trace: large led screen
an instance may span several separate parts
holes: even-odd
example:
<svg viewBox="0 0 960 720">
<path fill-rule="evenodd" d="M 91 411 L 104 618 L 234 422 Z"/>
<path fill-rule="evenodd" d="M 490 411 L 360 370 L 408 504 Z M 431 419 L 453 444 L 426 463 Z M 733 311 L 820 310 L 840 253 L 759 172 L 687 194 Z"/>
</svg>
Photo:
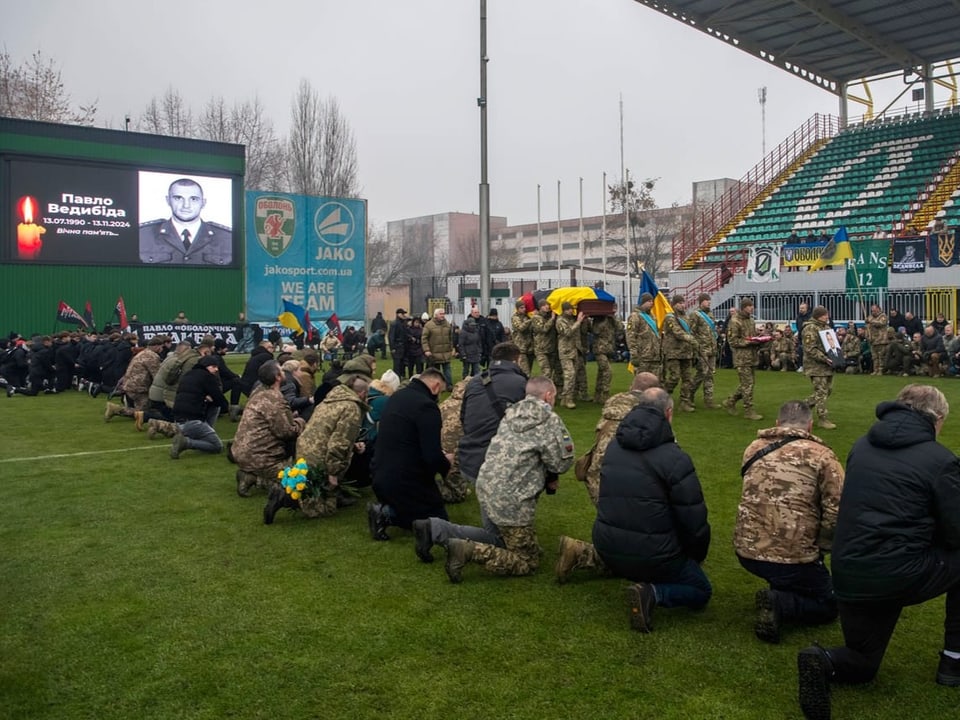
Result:
<svg viewBox="0 0 960 720">
<path fill-rule="evenodd" d="M 235 199 L 239 190 L 239 178 L 219 177 L 167 171 L 157 172 L 140 168 L 12 158 L 5 163 L 8 214 L 4 261 L 37 264 L 137 265 L 220 267 L 240 267 L 240 255 L 235 237 Z"/>
</svg>

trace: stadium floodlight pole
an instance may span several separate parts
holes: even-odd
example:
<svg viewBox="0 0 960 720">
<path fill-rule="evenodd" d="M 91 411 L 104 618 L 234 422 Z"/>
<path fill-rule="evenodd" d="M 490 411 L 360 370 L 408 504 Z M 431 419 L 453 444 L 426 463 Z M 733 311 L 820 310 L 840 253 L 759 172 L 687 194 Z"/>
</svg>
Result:
<svg viewBox="0 0 960 720">
<path fill-rule="evenodd" d="M 537 232 L 538 244 L 537 267 L 537 280 L 539 289 L 542 283 L 542 250 L 543 240 L 541 218 L 541 185 L 537 183 Z"/>
<path fill-rule="evenodd" d="M 579 227 L 578 234 L 579 254 L 580 284 L 584 285 L 584 244 L 583 233 L 584 229 L 583 216 L 583 178 L 579 177 Z"/>
<path fill-rule="evenodd" d="M 557 257 L 558 285 L 562 280 L 562 237 L 561 214 L 561 182 L 558 178 L 557 185 Z"/>
<path fill-rule="evenodd" d="M 765 141 L 765 107 L 767 99 L 767 90 L 766 85 L 758 89 L 758 100 L 761 107 L 762 144 L 762 157 L 766 158 Z"/>
<path fill-rule="evenodd" d="M 628 172 L 625 168 L 624 149 L 623 98 L 621 92 L 619 105 L 620 113 L 620 145 L 621 179 L 622 184 L 621 191 L 621 200 L 623 205 L 624 221 L 624 243 L 626 251 L 626 273 L 627 293 L 628 302 L 632 303 L 632 283 L 630 249 L 628 230 L 629 226 L 629 205 L 627 200 L 628 178 Z"/>
<path fill-rule="evenodd" d="M 602 203 L 602 218 L 601 241 L 601 251 L 602 277 L 605 289 L 606 288 L 607 278 L 606 234 L 606 192 L 607 178 L 605 170 L 602 175 L 602 193 L 601 197 Z"/>
<path fill-rule="evenodd" d="M 489 190 L 487 171 L 487 66 L 488 62 L 486 36 L 486 0 L 480 0 L 480 96 L 477 101 L 480 112 L 480 179 L 479 192 L 480 212 L 479 227 L 480 253 L 480 299 L 483 312 L 490 312 L 490 244 L 489 221 L 490 217 Z"/>
</svg>

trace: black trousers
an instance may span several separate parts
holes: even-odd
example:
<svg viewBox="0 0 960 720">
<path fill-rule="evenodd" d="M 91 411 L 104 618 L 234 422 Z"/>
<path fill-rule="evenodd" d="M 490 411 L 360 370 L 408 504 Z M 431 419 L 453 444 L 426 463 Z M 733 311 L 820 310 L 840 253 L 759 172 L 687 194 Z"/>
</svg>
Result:
<svg viewBox="0 0 960 720">
<path fill-rule="evenodd" d="M 831 577 L 822 560 L 806 563 L 791 564 L 767 562 L 737 556 L 741 566 L 749 572 L 767 581 L 771 589 L 777 592 L 778 602 L 782 619 L 794 623 L 804 625 L 814 625 L 832 622 L 837 616 L 837 604 L 833 591 Z"/>
<path fill-rule="evenodd" d="M 903 607 L 922 603 L 946 593 L 944 632 L 944 649 L 960 652 L 960 552 L 936 552 L 937 558 L 928 574 L 906 588 L 902 595 L 891 601 L 873 603 L 839 601 L 839 611 L 845 646 L 827 649 L 833 665 L 836 682 L 865 683 L 873 679 L 878 670 Z"/>
</svg>

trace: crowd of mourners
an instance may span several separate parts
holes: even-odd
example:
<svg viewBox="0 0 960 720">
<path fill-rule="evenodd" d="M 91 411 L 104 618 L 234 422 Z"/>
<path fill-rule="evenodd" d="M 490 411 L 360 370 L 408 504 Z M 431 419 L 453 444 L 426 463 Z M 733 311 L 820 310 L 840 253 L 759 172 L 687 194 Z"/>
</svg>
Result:
<svg viewBox="0 0 960 720">
<path fill-rule="evenodd" d="M 695 412 L 698 390 L 705 409 L 744 407 L 744 419 L 761 420 L 753 407 L 754 369 L 802 370 L 813 384 L 811 397 L 782 404 L 774 425 L 761 430 L 743 453 L 741 498 L 734 533 L 735 553 L 744 570 L 763 581 L 754 598 L 754 633 L 760 641 L 779 644 L 791 627 L 841 621 L 844 646 L 803 648 L 797 655 L 799 701 L 806 718 L 829 718 L 833 683 L 865 683 L 875 677 L 903 607 L 946 594 L 944 641 L 936 673 L 937 684 L 960 687 L 960 460 L 937 440 L 950 410 L 944 394 L 933 385 L 910 384 L 876 409 L 877 422 L 854 445 L 844 466 L 812 427 L 835 428 L 825 410 L 833 373 L 884 373 L 893 343 L 914 329 L 911 315 L 891 318 L 874 305 L 863 328 L 835 328 L 843 354 L 821 345 L 821 333 L 832 326 L 827 308 L 800 306 L 797 344 L 788 329 L 758 327 L 748 298 L 721 324 L 712 317 L 708 294 L 691 306 L 678 294 L 662 324 L 651 317 L 652 296 L 644 294 L 622 330 L 634 380 L 627 391 L 610 395 L 609 361 L 617 356 L 617 324 L 608 314 L 586 315 L 567 302 L 556 312 L 547 302 L 531 314 L 520 301 L 506 329 L 493 312 L 483 319 L 475 308 L 456 335 L 442 308 L 410 321 L 401 307 L 390 327 L 376 317 L 370 338 L 385 337 L 392 367 L 378 372 L 377 357 L 332 331 L 314 347 L 285 343 L 275 331 L 256 344 L 239 375 L 226 364 L 227 344 L 209 335 L 196 344 L 156 335 L 140 346 L 133 334 L 67 333 L 25 341 L 12 332 L 0 349 L 0 380 L 9 395 L 57 394 L 72 388 L 107 397 L 104 420 L 125 417 L 152 439 L 169 436 L 173 461 L 189 451 L 228 453 L 240 497 L 266 496 L 262 521 L 270 526 L 285 507 L 308 517 L 327 517 L 358 500 L 357 488 L 371 486 L 375 499 L 365 509 L 371 539 L 389 542 L 392 527 L 411 531 L 415 557 L 427 564 L 442 547 L 449 581 L 462 582 L 470 564 L 500 576 L 536 573 L 543 555 L 534 524 L 539 499 L 556 491 L 559 476 L 572 468 L 597 511 L 590 541 L 561 536 L 554 571 L 558 583 L 570 582 L 582 572 L 626 579 L 629 625 L 638 632 L 652 632 L 656 608 L 703 608 L 714 592 L 703 565 L 710 549 L 711 529 L 696 466 L 675 439 L 673 391 L 679 386 L 678 412 Z M 941 317 L 919 330 L 912 363 L 894 368 L 902 376 L 920 367 L 933 377 L 955 370 L 957 345 L 951 324 Z M 599 413 L 593 445 L 579 456 L 557 406 L 576 407 L 575 401 L 596 402 Z M 713 377 L 726 342 L 740 383 L 722 404 L 713 399 Z M 451 522 L 446 508 L 475 493 L 480 510 L 475 527 Z M 595 391 L 589 394 L 583 367 L 589 351 L 599 363 Z M 221 414 L 238 423 L 233 440 L 224 444 L 215 428 Z M 451 368 L 455 358 L 463 363 L 457 383 Z"/>
</svg>

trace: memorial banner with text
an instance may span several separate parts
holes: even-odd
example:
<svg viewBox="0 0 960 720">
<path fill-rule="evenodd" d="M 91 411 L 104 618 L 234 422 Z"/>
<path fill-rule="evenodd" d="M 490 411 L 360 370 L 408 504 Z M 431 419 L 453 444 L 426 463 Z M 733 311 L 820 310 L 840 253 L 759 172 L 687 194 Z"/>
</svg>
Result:
<svg viewBox="0 0 960 720">
<path fill-rule="evenodd" d="M 926 244 L 924 238 L 895 238 L 893 245 L 892 273 L 921 273 L 925 271 L 925 250 Z"/>
<path fill-rule="evenodd" d="M 855 241 L 851 243 L 853 259 L 847 262 L 846 277 L 846 290 L 849 295 L 856 295 L 860 290 L 868 301 L 876 299 L 879 295 L 878 291 L 886 289 L 889 283 L 888 268 L 889 263 L 890 241 L 885 239 Z"/>
<path fill-rule="evenodd" d="M 335 314 L 345 324 L 364 323 L 365 313 L 366 279 L 365 271 L 366 200 L 249 191 L 246 195 L 247 263 L 247 281 L 246 294 L 248 319 L 255 322 L 276 321 L 285 300 L 304 307 L 315 325 Z"/>
</svg>

